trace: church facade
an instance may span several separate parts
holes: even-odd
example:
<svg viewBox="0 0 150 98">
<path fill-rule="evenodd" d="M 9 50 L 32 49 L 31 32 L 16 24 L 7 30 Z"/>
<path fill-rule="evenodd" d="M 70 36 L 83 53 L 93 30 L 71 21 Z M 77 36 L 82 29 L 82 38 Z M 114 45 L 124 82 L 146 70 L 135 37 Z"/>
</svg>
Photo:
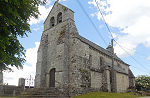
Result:
<svg viewBox="0 0 150 98">
<path fill-rule="evenodd" d="M 48 88 L 53 87 L 58 88 L 62 90 L 67 90 L 71 93 L 82 93 L 86 90 L 104 91 L 113 92 L 124 92 L 130 87 L 134 86 L 134 76 L 131 71 L 129 67 L 129 65 L 124 62 L 114 54 L 113 53 L 113 47 L 110 45 L 105 49 L 97 45 L 83 37 L 79 35 L 79 34 L 74 21 L 74 12 L 70 9 L 64 6 L 57 2 L 56 1 L 44 23 L 44 30 L 41 38 L 40 45 L 38 51 L 36 67 L 35 86 L 37 88 L 44 88 L 42 87 Z"/>
</svg>

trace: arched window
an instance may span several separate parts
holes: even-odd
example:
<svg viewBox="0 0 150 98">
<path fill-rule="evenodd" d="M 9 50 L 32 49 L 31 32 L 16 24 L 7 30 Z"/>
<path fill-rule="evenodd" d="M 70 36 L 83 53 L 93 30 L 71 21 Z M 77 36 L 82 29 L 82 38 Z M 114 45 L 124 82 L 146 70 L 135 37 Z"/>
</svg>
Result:
<svg viewBox="0 0 150 98">
<path fill-rule="evenodd" d="M 57 16 L 57 24 L 62 22 L 62 13 L 60 11 Z"/>
<path fill-rule="evenodd" d="M 55 20 L 53 16 L 50 20 L 50 27 L 54 27 L 55 23 Z"/>
</svg>

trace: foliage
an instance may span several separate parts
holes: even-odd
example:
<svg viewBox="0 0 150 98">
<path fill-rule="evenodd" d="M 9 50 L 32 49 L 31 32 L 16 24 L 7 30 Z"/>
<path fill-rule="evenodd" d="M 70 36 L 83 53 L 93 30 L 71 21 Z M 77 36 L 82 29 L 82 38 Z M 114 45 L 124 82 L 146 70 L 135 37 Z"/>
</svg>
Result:
<svg viewBox="0 0 150 98">
<path fill-rule="evenodd" d="M 150 90 L 150 77 L 148 76 L 142 75 L 137 77 L 136 77 L 135 82 L 136 88 L 139 90 L 143 90 L 141 89 L 146 90 Z"/>
<path fill-rule="evenodd" d="M 28 22 L 30 21 L 30 17 L 38 18 L 39 13 L 40 14 L 38 10 L 39 5 L 43 5 L 45 4 L 45 0 L 7 0 L 0 0 L 0 7 L 1 5 L 0 12 L 0 71 L 10 69 L 8 66 L 8 65 L 15 66 L 18 68 L 22 68 L 24 66 L 22 66 L 25 61 L 24 56 L 25 58 L 25 50 L 23 46 L 21 44 L 18 39 L 18 37 L 27 37 L 27 33 L 29 33 L 31 32 L 29 23 Z"/>
<path fill-rule="evenodd" d="M 114 93 L 100 92 L 94 92 L 86 94 L 85 94 L 78 96 L 72 98 L 136 98 L 139 96 L 136 96 L 130 93 Z"/>
</svg>

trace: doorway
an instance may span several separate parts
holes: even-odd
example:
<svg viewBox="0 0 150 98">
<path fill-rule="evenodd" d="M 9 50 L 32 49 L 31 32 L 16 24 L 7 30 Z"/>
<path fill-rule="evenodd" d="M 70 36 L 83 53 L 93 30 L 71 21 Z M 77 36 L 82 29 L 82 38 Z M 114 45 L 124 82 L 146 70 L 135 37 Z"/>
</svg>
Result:
<svg viewBox="0 0 150 98">
<path fill-rule="evenodd" d="M 53 68 L 52 68 L 49 73 L 49 87 L 55 87 L 55 70 L 57 69 Z"/>
</svg>

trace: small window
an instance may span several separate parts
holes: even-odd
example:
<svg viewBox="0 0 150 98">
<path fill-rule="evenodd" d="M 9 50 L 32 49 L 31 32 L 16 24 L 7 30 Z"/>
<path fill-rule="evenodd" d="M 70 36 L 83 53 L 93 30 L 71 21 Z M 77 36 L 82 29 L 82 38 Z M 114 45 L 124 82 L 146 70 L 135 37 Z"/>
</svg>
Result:
<svg viewBox="0 0 150 98">
<path fill-rule="evenodd" d="M 121 67 L 119 63 L 116 65 L 120 68 Z"/>
<path fill-rule="evenodd" d="M 89 55 L 89 60 L 91 67 L 92 65 L 92 55 Z"/>
<path fill-rule="evenodd" d="M 100 57 L 100 66 L 104 65 L 104 58 L 102 57 Z"/>
<path fill-rule="evenodd" d="M 62 13 L 60 11 L 57 16 L 57 24 L 62 22 Z"/>
<path fill-rule="evenodd" d="M 120 64 L 119 63 L 116 65 L 120 68 L 122 68 Z"/>
<path fill-rule="evenodd" d="M 53 16 L 50 20 L 50 27 L 54 27 L 55 23 L 55 20 Z"/>
</svg>

